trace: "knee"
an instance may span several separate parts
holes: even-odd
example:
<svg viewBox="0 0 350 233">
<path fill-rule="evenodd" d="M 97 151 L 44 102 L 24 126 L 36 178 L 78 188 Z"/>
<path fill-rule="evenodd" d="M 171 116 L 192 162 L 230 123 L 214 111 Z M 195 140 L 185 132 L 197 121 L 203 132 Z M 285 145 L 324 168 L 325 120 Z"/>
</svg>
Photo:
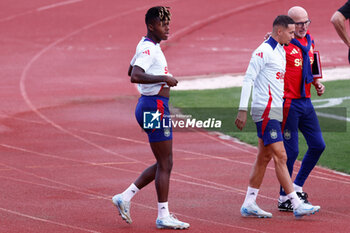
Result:
<svg viewBox="0 0 350 233">
<path fill-rule="evenodd" d="M 287 154 L 285 152 L 281 152 L 279 153 L 274 155 L 274 161 L 276 165 L 280 165 L 285 166 L 287 163 Z"/>
<path fill-rule="evenodd" d="M 310 150 L 317 154 L 320 154 L 325 150 L 326 146 L 324 141 L 322 140 L 320 140 L 314 143 L 309 146 L 309 150 Z"/>
<path fill-rule="evenodd" d="M 256 163 L 259 167 L 260 166 L 266 167 L 271 160 L 271 159 L 273 155 L 272 153 L 267 153 L 269 154 L 263 154 L 265 155 L 259 154 L 257 157 Z"/>
<path fill-rule="evenodd" d="M 268 154 L 264 157 L 262 162 L 267 166 L 267 165 L 271 160 L 273 156 L 273 155 L 274 154 L 270 153 Z"/>
<path fill-rule="evenodd" d="M 170 173 L 172 169 L 173 165 L 172 155 L 168 156 L 168 158 L 161 161 L 158 161 L 158 169 L 162 169 L 160 170 Z"/>
</svg>

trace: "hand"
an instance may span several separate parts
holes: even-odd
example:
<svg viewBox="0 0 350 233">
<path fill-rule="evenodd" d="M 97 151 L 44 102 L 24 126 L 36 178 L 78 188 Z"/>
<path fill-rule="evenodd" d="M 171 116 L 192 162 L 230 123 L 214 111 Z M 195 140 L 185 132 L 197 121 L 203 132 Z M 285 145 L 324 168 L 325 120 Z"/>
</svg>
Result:
<svg viewBox="0 0 350 233">
<path fill-rule="evenodd" d="M 177 85 L 178 81 L 174 78 L 173 77 L 172 75 L 168 75 L 170 76 L 165 76 L 165 81 L 169 87 L 172 87 Z"/>
<path fill-rule="evenodd" d="M 264 40 L 266 40 L 270 37 L 272 33 L 270 32 L 266 33 L 266 35 L 264 36 Z"/>
<path fill-rule="evenodd" d="M 323 95 L 325 91 L 325 87 L 321 82 L 317 81 L 315 84 L 315 88 L 317 92 L 318 97 L 319 96 Z"/>
<path fill-rule="evenodd" d="M 247 119 L 247 111 L 241 110 L 239 110 L 239 111 L 236 118 L 235 123 L 235 124 L 239 130 L 242 130 L 244 127 L 246 123 Z"/>
</svg>

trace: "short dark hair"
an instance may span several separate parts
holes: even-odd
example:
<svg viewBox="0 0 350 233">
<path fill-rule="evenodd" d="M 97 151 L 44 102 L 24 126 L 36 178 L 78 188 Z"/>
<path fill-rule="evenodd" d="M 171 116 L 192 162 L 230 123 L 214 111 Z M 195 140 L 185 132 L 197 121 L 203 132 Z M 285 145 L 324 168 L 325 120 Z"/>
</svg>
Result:
<svg viewBox="0 0 350 233">
<path fill-rule="evenodd" d="M 171 15 L 170 10 L 169 12 L 170 7 L 158 6 L 154 7 L 153 7 L 148 10 L 145 16 L 145 21 L 146 25 L 147 25 L 154 22 L 154 20 L 166 21 L 170 21 L 171 19 Z"/>
<path fill-rule="evenodd" d="M 288 28 L 288 25 L 291 24 L 295 24 L 294 20 L 290 17 L 287 15 L 281 15 L 277 16 L 273 23 L 273 27 L 276 26 L 283 26 L 284 28 Z"/>
</svg>

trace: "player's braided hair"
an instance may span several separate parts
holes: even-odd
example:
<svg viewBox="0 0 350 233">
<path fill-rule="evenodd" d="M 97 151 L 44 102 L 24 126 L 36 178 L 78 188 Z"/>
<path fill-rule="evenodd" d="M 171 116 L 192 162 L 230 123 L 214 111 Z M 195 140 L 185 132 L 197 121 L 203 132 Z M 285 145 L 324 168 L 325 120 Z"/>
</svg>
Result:
<svg viewBox="0 0 350 233">
<path fill-rule="evenodd" d="M 146 25 L 153 22 L 154 20 L 158 19 L 161 21 L 170 21 L 171 19 L 171 15 L 170 10 L 169 12 L 170 7 L 158 6 L 154 7 L 153 7 L 148 10 L 145 16 L 145 21 Z"/>
</svg>

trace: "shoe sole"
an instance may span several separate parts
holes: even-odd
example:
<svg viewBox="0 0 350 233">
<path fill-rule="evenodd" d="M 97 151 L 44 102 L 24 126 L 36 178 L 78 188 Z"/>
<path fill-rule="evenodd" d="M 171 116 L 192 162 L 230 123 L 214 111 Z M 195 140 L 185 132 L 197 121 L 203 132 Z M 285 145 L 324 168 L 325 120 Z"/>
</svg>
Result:
<svg viewBox="0 0 350 233">
<path fill-rule="evenodd" d="M 320 209 L 318 209 L 314 211 L 313 212 L 302 215 L 295 215 L 294 213 L 295 217 L 295 218 L 299 219 L 306 215 L 307 216 L 314 215 L 317 211 L 318 213 Z"/>
<path fill-rule="evenodd" d="M 259 215 L 254 213 L 250 213 L 245 209 L 243 209 L 243 212 L 241 209 L 241 215 L 244 217 L 251 217 L 266 218 L 272 218 L 272 214 L 271 216 L 263 215 Z"/>
<path fill-rule="evenodd" d="M 177 229 L 182 230 L 190 228 L 188 227 L 190 226 L 186 227 L 175 227 L 167 226 L 157 225 L 155 226 L 159 229 Z"/>
<path fill-rule="evenodd" d="M 293 212 L 293 209 L 288 209 L 278 208 L 279 211 L 286 212 Z"/>
<path fill-rule="evenodd" d="M 131 224 L 132 222 L 131 218 L 128 217 L 130 216 L 125 215 L 123 212 L 122 208 L 120 208 L 118 204 L 114 203 L 112 199 L 113 206 L 114 205 L 118 210 L 118 212 L 121 217 L 126 223 Z"/>
</svg>

